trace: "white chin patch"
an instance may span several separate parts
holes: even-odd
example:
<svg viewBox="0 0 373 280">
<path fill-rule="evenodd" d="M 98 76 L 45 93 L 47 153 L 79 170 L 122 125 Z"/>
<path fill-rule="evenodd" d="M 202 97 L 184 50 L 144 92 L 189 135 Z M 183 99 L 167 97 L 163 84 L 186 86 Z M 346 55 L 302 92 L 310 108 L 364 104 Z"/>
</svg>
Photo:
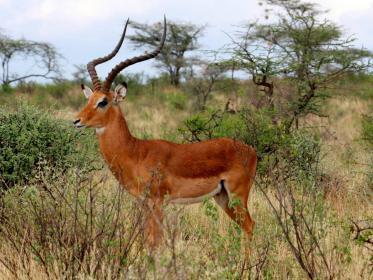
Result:
<svg viewBox="0 0 373 280">
<path fill-rule="evenodd" d="M 102 128 L 96 128 L 96 132 L 99 136 L 100 135 L 105 131 L 105 127 L 100 127 Z"/>
</svg>

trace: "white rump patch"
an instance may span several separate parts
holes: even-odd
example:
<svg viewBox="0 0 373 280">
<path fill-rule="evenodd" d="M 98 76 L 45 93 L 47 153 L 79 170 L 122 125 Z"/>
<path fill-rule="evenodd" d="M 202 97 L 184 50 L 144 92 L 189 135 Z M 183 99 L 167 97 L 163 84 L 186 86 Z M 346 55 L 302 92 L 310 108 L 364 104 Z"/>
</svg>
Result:
<svg viewBox="0 0 373 280">
<path fill-rule="evenodd" d="M 173 199 L 169 201 L 170 203 L 179 204 L 190 204 L 203 202 L 203 201 L 216 195 L 221 192 L 222 186 L 222 185 L 220 182 L 217 187 L 212 191 L 199 197 L 181 198 L 179 198 Z"/>
</svg>

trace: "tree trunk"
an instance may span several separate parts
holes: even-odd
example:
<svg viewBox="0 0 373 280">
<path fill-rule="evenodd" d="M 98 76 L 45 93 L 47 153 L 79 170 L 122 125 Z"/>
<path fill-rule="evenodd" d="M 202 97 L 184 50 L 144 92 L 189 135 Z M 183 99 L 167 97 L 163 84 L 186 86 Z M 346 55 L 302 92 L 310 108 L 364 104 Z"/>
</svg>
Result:
<svg viewBox="0 0 373 280">
<path fill-rule="evenodd" d="M 180 82 L 180 68 L 176 68 L 174 80 L 174 84 L 177 88 L 179 86 Z"/>
</svg>

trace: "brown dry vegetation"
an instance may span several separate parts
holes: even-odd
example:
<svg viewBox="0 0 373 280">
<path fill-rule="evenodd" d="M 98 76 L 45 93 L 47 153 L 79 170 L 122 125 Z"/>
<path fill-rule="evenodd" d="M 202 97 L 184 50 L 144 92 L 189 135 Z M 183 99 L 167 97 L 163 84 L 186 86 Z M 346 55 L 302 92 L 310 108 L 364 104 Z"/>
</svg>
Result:
<svg viewBox="0 0 373 280">
<path fill-rule="evenodd" d="M 58 279 L 65 278 L 88 279 L 113 279 L 117 278 L 144 279 L 305 279 L 306 275 L 295 259 L 266 199 L 257 186 L 253 188 L 249 203 L 249 209 L 256 223 L 253 240 L 247 241 L 221 210 L 215 207 L 212 201 L 190 206 L 166 206 L 164 228 L 166 237 L 164 246 L 156 252 L 150 253 L 143 246 L 142 204 L 121 190 L 112 175 L 104 168 L 85 179 L 73 174 L 53 182 L 40 180 L 37 184 L 16 187 L 5 196 L 5 216 L 12 219 L 6 221 L 8 228 L 0 227 L 0 279 Z M 322 156 L 321 165 L 326 174 L 323 181 L 325 216 L 324 238 L 320 241 L 335 279 L 369 279 L 372 275 L 372 250 L 356 242 L 351 221 L 371 219 L 373 211 L 371 182 L 366 182 L 367 164 L 370 156 L 360 141 L 362 114 L 368 114 L 372 104 L 372 87 L 365 83 L 360 86 L 355 84 L 344 85 L 343 91 L 333 90 L 333 96 L 324 106 L 324 112 L 329 117 L 323 118 L 311 116 L 301 119 L 300 126 L 314 127 L 322 135 Z M 129 98 L 122 107 L 132 132 L 139 137 L 162 137 L 181 142 L 177 129 L 185 118 L 192 114 L 192 102 L 187 96 L 182 108 L 166 95 L 184 95 L 183 91 L 173 88 L 163 88 L 155 95 L 145 94 Z M 59 100 L 46 98 L 46 107 L 55 102 L 57 109 L 53 111 L 57 118 L 72 120 L 78 106 L 63 107 L 58 104 Z M 228 97 L 223 92 L 215 92 L 209 104 L 222 109 Z M 248 93 L 255 91 L 250 87 L 237 96 L 239 107 L 248 103 Z M 36 96 L 17 93 L 20 98 L 43 105 L 41 100 L 35 101 Z M 74 98 L 79 94 L 77 88 L 72 88 L 63 99 Z M 320 279 L 328 278 L 328 274 L 321 271 L 319 275 Z M 266 194 L 272 199 L 277 194 L 273 191 Z M 360 91 L 365 92 L 363 97 L 353 93 Z M 76 101 L 69 104 L 79 104 L 81 98 Z"/>
</svg>

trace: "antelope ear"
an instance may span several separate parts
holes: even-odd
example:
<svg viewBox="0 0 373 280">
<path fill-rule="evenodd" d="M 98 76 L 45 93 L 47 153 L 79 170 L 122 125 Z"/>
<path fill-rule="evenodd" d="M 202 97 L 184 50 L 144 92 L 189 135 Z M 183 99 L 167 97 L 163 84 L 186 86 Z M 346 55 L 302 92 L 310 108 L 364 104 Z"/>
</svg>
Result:
<svg viewBox="0 0 373 280">
<path fill-rule="evenodd" d="M 126 82 L 122 82 L 122 83 L 116 86 L 114 92 L 114 100 L 115 102 L 119 102 L 123 100 L 125 98 L 127 90 L 127 84 Z"/>
<path fill-rule="evenodd" d="M 92 90 L 88 87 L 83 84 L 81 84 L 81 88 L 86 98 L 89 98 L 92 94 Z"/>
</svg>

